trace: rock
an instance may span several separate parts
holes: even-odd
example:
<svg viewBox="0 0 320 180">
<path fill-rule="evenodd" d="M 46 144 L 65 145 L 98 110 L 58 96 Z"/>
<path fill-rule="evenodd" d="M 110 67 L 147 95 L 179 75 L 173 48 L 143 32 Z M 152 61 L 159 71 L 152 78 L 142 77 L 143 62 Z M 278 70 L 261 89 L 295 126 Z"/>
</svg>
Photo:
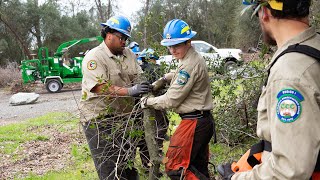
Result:
<svg viewBox="0 0 320 180">
<path fill-rule="evenodd" d="M 15 94 L 11 97 L 9 101 L 10 105 L 14 106 L 18 105 L 22 105 L 35 103 L 38 99 L 40 95 L 35 93 L 19 93 Z"/>
</svg>

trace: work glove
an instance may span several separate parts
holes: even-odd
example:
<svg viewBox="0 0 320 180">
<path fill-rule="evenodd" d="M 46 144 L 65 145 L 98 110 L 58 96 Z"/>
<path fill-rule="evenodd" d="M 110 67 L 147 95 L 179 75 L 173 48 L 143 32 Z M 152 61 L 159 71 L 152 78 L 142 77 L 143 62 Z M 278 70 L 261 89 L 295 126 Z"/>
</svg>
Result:
<svg viewBox="0 0 320 180">
<path fill-rule="evenodd" d="M 153 86 L 152 91 L 154 91 L 155 92 L 160 90 L 165 87 L 166 81 L 165 77 L 163 77 L 161 78 L 156 81 L 152 83 L 152 88 Z"/>
<path fill-rule="evenodd" d="M 149 83 L 147 82 L 143 82 L 139 84 L 137 84 L 129 88 L 128 89 L 128 95 L 134 97 L 136 97 L 142 94 L 145 94 L 151 91 L 151 87 Z"/>
<path fill-rule="evenodd" d="M 219 165 L 217 168 L 219 174 L 221 175 L 223 180 L 231 180 L 231 178 L 234 174 L 234 173 L 231 169 L 231 165 L 230 163 L 226 163 L 228 164 Z"/>
</svg>

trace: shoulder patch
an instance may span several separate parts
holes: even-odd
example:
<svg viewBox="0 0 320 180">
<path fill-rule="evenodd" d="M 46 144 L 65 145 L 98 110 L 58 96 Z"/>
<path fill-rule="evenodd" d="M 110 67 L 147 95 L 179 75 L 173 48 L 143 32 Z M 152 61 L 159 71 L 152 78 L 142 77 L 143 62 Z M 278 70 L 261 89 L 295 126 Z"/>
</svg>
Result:
<svg viewBox="0 0 320 180">
<path fill-rule="evenodd" d="M 87 69 L 92 70 L 96 69 L 97 67 L 97 62 L 95 60 L 91 60 L 89 61 L 88 61 L 87 65 Z"/>
<path fill-rule="evenodd" d="M 277 117 L 278 117 L 281 122 L 286 123 L 290 123 L 296 121 L 300 116 L 302 112 L 302 107 L 300 101 L 301 103 L 304 99 L 304 98 L 300 92 L 296 90 L 292 89 L 282 89 L 277 95 L 278 102 L 276 108 Z"/>
<path fill-rule="evenodd" d="M 187 71 L 183 70 L 180 70 L 178 75 L 177 82 L 179 85 L 184 85 L 189 81 L 187 80 L 191 77 L 190 76 Z"/>
</svg>

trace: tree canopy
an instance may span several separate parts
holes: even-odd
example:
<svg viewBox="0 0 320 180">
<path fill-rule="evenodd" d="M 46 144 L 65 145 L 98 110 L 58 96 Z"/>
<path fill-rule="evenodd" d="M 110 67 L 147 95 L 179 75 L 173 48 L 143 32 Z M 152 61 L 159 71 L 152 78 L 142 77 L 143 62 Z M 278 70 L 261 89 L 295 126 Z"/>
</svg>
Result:
<svg viewBox="0 0 320 180">
<path fill-rule="evenodd" d="M 24 59 L 31 58 L 31 53 L 36 53 L 38 48 L 44 46 L 48 47 L 51 52 L 55 51 L 59 44 L 70 40 L 91 37 L 99 35 L 100 28 L 99 25 L 101 21 L 104 21 L 114 14 L 117 4 L 117 0 L 100 1 L 102 0 L 80 1 L 70 0 L 66 1 L 58 0 L 47 0 L 43 1 L 35 0 L 0 0 L 0 65 L 4 65 L 8 62 L 19 62 Z M 203 40 L 218 47 L 230 47 L 239 48 L 245 50 L 257 44 L 261 33 L 258 22 L 256 18 L 250 18 L 250 13 L 246 13 L 241 16 L 240 12 L 244 8 L 239 0 L 143 0 L 144 7 L 136 13 L 132 19 L 134 23 L 132 41 L 136 41 L 144 48 L 149 47 L 158 48 L 162 48 L 159 43 L 162 38 L 163 28 L 168 21 L 175 18 L 183 19 L 198 33 L 195 39 Z M 311 21 L 313 25 L 320 27 L 320 1 L 313 1 Z"/>
</svg>

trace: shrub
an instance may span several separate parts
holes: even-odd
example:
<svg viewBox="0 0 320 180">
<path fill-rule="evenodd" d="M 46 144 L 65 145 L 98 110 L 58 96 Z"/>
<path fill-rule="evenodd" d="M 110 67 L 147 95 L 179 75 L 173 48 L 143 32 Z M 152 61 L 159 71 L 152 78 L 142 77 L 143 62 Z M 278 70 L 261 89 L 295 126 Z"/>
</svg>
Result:
<svg viewBox="0 0 320 180">
<path fill-rule="evenodd" d="M 5 67 L 0 67 L 0 88 L 8 87 L 12 85 L 13 84 L 17 83 L 22 82 L 21 74 L 19 69 L 17 63 L 10 63 Z"/>
<path fill-rule="evenodd" d="M 264 82 L 265 76 L 264 69 L 265 63 L 260 61 L 252 61 L 228 75 L 212 77 L 211 86 L 212 84 L 212 92 L 215 106 L 213 112 L 216 124 L 216 128 L 219 142 L 225 143 L 230 146 L 232 146 L 250 141 L 256 138 L 256 131 L 257 113 L 256 109 L 257 101 L 259 97 L 261 88 Z"/>
<path fill-rule="evenodd" d="M 10 63 L 5 67 L 0 67 L 0 88 L 8 88 L 8 89 L 11 93 L 24 92 L 29 92 L 33 91 L 35 84 L 23 84 L 22 78 L 21 76 L 21 72 L 17 63 L 13 62 L 11 63 Z"/>
</svg>

